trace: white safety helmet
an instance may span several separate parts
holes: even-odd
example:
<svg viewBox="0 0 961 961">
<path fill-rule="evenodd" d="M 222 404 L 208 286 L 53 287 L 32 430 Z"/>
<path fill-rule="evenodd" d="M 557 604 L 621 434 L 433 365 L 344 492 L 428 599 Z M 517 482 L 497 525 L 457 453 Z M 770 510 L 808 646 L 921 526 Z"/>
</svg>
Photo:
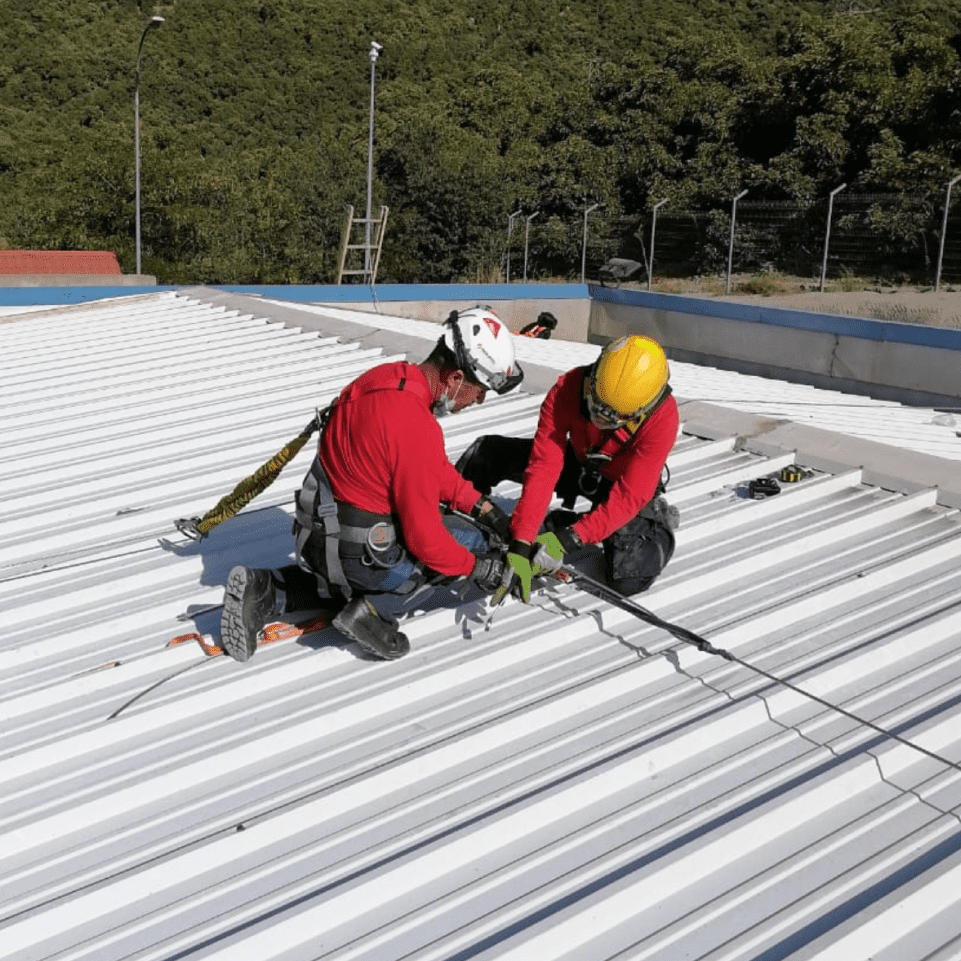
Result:
<svg viewBox="0 0 961 961">
<path fill-rule="evenodd" d="M 516 362 L 513 336 L 510 331 L 489 307 L 478 306 L 462 311 L 452 311 L 444 323 L 445 333 L 441 339 L 447 348 L 455 355 L 459 367 L 472 377 L 485 388 L 503 394 L 518 385 L 523 380 L 523 371 Z"/>
</svg>

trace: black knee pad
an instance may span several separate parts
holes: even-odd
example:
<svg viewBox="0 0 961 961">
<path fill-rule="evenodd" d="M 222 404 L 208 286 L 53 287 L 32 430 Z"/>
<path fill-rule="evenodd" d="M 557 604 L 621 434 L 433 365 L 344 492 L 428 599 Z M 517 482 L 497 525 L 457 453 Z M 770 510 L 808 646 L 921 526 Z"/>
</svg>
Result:
<svg viewBox="0 0 961 961">
<path fill-rule="evenodd" d="M 604 545 L 606 579 L 609 585 L 623 595 L 631 595 L 645 591 L 651 586 L 672 557 L 675 545 L 674 533 L 666 526 L 644 517 L 637 517 L 605 540 Z"/>
</svg>

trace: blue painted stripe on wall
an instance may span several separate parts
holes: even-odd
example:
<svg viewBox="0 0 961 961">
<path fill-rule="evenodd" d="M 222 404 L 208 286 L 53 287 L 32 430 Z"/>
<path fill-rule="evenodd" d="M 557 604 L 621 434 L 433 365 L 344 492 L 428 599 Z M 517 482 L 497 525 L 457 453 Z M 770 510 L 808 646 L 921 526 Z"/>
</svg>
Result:
<svg viewBox="0 0 961 961">
<path fill-rule="evenodd" d="M 375 287 L 376 300 L 380 302 L 398 302 L 432 300 L 457 301 L 467 304 L 486 303 L 490 301 L 536 299 L 588 299 L 589 291 L 587 284 L 529 284 L 449 285 L 383 285 Z M 0 305 L 10 306 L 31 305 L 62 305 L 127 295 L 181 290 L 190 285 L 174 286 L 82 286 L 0 287 Z M 369 287 L 360 285 L 211 285 L 216 289 L 234 293 L 251 294 L 294 302 L 345 303 L 372 303 L 374 298 Z"/>
<path fill-rule="evenodd" d="M 454 284 L 418 285 L 384 284 L 375 288 L 377 302 L 456 301 L 472 304 L 504 300 L 543 299 L 587 299 L 590 293 L 587 284 L 494 284 L 462 285 Z M 340 303 L 372 303 L 375 299 L 369 287 L 361 285 L 290 285 L 272 286 L 218 285 L 218 289 L 234 293 L 250 294 L 254 293 L 273 298 L 297 302 Z"/>
<path fill-rule="evenodd" d="M 748 323 L 755 323 L 822 332 L 870 340 L 961 350 L 961 331 L 950 329 L 797 311 L 763 305 L 745 304 L 679 295 L 622 290 L 591 285 L 590 291 L 591 298 L 598 301 L 704 316 L 709 316 Z"/>
<path fill-rule="evenodd" d="M 52 286 L 30 287 L 0 287 L 0 306 L 20 306 L 41 305 L 60 306 L 116 297 L 178 290 L 176 286 L 78 286 L 64 287 Z"/>
</svg>

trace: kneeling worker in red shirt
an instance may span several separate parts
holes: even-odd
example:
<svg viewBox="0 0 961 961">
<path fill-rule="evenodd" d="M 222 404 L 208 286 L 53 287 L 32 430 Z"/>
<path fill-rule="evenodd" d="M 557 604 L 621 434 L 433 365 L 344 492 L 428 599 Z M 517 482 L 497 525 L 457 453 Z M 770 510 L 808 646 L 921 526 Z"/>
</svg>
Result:
<svg viewBox="0 0 961 961">
<path fill-rule="evenodd" d="M 513 336 L 491 310 L 479 307 L 451 314 L 431 355 L 419 365 L 399 361 L 372 368 L 346 387 L 325 414 L 316 456 L 296 500 L 297 564 L 274 570 L 234 567 L 229 574 L 221 623 L 221 645 L 235 659 L 245 661 L 255 652 L 258 635 L 272 615 L 327 606 L 347 600 L 332 626 L 371 654 L 386 659 L 401 657 L 410 649 L 407 637 L 399 630 L 397 615 L 424 601 L 438 583 L 468 577 L 484 591 L 493 591 L 504 577 L 503 552 L 489 552 L 484 536 L 474 526 L 441 513 L 442 502 L 507 538 L 509 518 L 458 473 L 447 457 L 438 416 L 482 403 L 489 389 L 503 394 L 520 383 L 523 375 L 515 360 Z"/>
<path fill-rule="evenodd" d="M 603 544 L 607 583 L 622 594 L 635 594 L 649 587 L 673 554 L 677 511 L 668 505 L 663 495 L 662 472 L 679 430 L 679 413 L 668 382 L 669 368 L 662 347 L 649 338 L 633 334 L 608 343 L 593 365 L 576 368 L 562 375 L 544 399 L 534 440 L 490 435 L 477 439 L 458 461 L 457 468 L 479 491 L 488 494 L 498 482 L 508 479 L 523 484 L 522 494 L 511 519 L 512 538 L 507 582 L 518 581 L 523 600 L 529 600 L 531 577 L 539 573 L 557 570 L 568 555 L 589 544 Z M 565 510 L 550 513 L 544 533 L 539 533 L 555 493 L 562 498 Z M 589 501 L 592 509 L 580 514 L 571 511 L 580 495 Z"/>
</svg>

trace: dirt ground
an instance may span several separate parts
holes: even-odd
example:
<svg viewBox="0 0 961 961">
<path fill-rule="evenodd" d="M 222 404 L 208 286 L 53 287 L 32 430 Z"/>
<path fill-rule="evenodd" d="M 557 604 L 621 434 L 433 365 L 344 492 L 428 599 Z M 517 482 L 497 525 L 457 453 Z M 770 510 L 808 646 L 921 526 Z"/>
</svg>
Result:
<svg viewBox="0 0 961 961">
<path fill-rule="evenodd" d="M 821 292 L 817 281 L 792 280 L 778 276 L 766 282 L 759 278 L 732 277 L 731 294 L 726 294 L 726 282 L 716 278 L 690 281 L 669 279 L 657 280 L 652 288 L 656 292 L 701 296 L 741 303 L 759 303 L 767 306 L 906 323 L 961 329 L 961 287 L 943 284 L 936 294 L 933 287 L 887 286 L 874 285 L 855 290 L 841 289 L 826 282 L 825 291 Z M 754 289 L 768 287 L 771 292 L 759 293 L 743 292 L 741 288 Z M 646 285 L 636 285 L 638 289 L 647 290 Z"/>
</svg>

